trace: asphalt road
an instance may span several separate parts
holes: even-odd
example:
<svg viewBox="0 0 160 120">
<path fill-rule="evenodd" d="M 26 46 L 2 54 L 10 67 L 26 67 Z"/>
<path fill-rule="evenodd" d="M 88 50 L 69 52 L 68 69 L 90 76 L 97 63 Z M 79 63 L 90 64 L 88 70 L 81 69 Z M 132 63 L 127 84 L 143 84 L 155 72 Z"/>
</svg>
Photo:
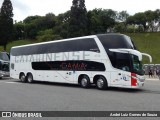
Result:
<svg viewBox="0 0 160 120">
<path fill-rule="evenodd" d="M 133 89 L 111 88 L 107 90 L 101 91 L 103 90 L 97 90 L 94 85 L 88 89 L 84 89 L 76 85 L 61 84 L 51 83 L 44 83 L 38 82 L 31 84 L 26 83 L 22 83 L 14 79 L 6 78 L 0 81 L 0 111 L 160 111 L 160 80 L 150 80 L 146 81 L 145 86 L 140 89 Z M 97 120 L 97 118 L 87 118 L 93 120 Z M 73 120 L 81 119 L 82 118 L 77 118 Z"/>
</svg>

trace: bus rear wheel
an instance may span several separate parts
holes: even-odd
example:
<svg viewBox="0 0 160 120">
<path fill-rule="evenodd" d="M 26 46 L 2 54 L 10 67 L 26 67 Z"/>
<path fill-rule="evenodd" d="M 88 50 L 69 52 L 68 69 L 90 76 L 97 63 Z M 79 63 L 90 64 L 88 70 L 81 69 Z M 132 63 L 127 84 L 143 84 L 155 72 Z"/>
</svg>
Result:
<svg viewBox="0 0 160 120">
<path fill-rule="evenodd" d="M 97 78 L 99 79 L 96 80 L 96 87 L 101 90 L 103 90 L 107 88 L 108 86 L 107 79 L 106 81 L 105 77 L 101 76 Z"/>
<path fill-rule="evenodd" d="M 80 84 L 82 88 L 89 88 L 90 86 L 90 80 L 88 76 L 87 75 L 83 75 L 80 80 Z"/>
<path fill-rule="evenodd" d="M 26 79 L 25 75 L 22 73 L 20 75 L 20 79 L 22 83 L 28 82 L 26 80 Z"/>
<path fill-rule="evenodd" d="M 33 77 L 34 76 L 30 73 L 28 73 L 27 76 L 27 82 L 29 83 L 33 83 L 34 82 Z"/>
</svg>

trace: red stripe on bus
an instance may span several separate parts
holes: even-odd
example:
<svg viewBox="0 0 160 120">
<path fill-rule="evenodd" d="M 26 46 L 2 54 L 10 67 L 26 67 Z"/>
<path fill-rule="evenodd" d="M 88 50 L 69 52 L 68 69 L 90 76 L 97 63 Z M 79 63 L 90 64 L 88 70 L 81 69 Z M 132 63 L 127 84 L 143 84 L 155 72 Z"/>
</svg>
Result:
<svg viewBox="0 0 160 120">
<path fill-rule="evenodd" d="M 137 82 L 136 75 L 135 73 L 131 73 L 131 86 L 137 86 Z"/>
</svg>

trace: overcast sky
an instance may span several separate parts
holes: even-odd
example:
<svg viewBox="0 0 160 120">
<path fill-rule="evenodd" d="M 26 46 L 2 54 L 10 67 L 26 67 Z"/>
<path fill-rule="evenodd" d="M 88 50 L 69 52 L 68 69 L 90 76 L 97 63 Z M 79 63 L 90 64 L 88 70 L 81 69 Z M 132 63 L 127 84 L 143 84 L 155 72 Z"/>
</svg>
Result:
<svg viewBox="0 0 160 120">
<path fill-rule="evenodd" d="M 56 15 L 63 13 L 69 10 L 72 4 L 72 0 L 11 0 L 13 6 L 14 20 L 18 20 L 17 21 L 23 20 L 27 17 L 33 15 L 39 15 L 43 16 L 48 13 L 53 13 Z M 112 9 L 112 10 L 121 11 L 125 10 L 131 15 L 132 15 L 138 12 L 143 12 L 147 10 L 153 10 L 160 9 L 160 0 L 85 0 L 86 2 L 86 6 L 87 10 L 91 10 L 95 8 Z M 5 0 L 0 0 L 0 7 L 2 6 L 2 2 Z"/>
</svg>

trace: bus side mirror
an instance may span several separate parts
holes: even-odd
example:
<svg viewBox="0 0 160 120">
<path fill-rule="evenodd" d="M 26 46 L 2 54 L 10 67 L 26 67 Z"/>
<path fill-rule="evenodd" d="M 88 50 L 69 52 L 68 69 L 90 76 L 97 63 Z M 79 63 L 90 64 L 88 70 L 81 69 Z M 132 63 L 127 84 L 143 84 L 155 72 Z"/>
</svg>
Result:
<svg viewBox="0 0 160 120">
<path fill-rule="evenodd" d="M 152 58 L 149 54 L 145 53 L 140 53 L 143 55 L 149 57 L 150 63 L 152 62 Z"/>
</svg>

